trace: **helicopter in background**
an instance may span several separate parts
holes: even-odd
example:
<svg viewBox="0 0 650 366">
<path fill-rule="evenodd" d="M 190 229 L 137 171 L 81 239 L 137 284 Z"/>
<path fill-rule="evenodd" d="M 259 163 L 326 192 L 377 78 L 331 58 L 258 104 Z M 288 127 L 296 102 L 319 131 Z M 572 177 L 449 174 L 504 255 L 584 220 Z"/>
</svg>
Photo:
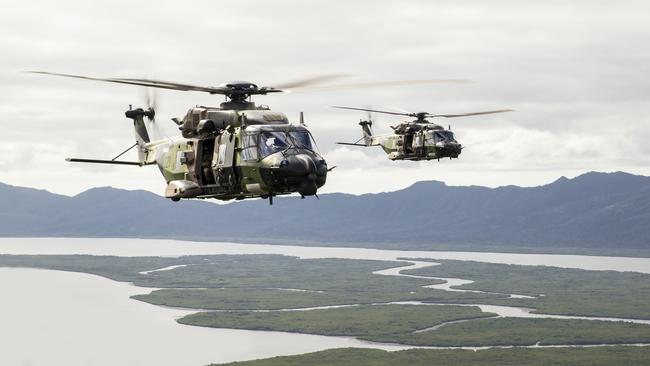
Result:
<svg viewBox="0 0 650 366">
<path fill-rule="evenodd" d="M 426 112 L 409 113 L 411 112 L 396 112 L 362 108 L 337 106 L 331 108 L 364 111 L 369 112 L 367 120 L 361 120 L 359 124 L 362 130 L 362 138 L 353 143 L 339 142 L 336 144 L 367 147 L 372 146 L 380 146 L 388 156 L 389 160 L 408 160 L 415 161 L 448 158 L 452 159 L 458 158 L 464 147 L 457 140 L 450 127 L 446 129 L 442 126 L 427 120 L 434 118 L 451 118 L 509 112 L 513 109 L 505 109 L 457 114 L 434 114 Z M 395 133 L 389 134 L 374 135 L 372 128 L 372 117 L 371 113 L 379 113 L 412 117 L 416 120 L 402 122 L 396 126 L 390 126 Z"/>
<path fill-rule="evenodd" d="M 146 79 L 114 78 L 100 78 L 40 71 L 28 71 L 32 73 L 183 91 L 195 91 L 224 95 L 226 100 L 218 107 L 202 106 L 191 107 L 182 119 L 172 118 L 181 132 L 180 136 L 152 141 L 145 118 L 151 123 L 155 122 L 155 103 L 148 102 L 147 109 L 130 107 L 124 115 L 133 121 L 136 138 L 135 144 L 110 160 L 75 158 L 65 159 L 71 162 L 130 165 L 138 166 L 157 165 L 166 182 L 165 197 L 174 201 L 193 198 L 213 198 L 221 200 L 256 198 L 269 199 L 269 203 L 273 204 L 273 197 L 298 192 L 302 198 L 306 196 L 317 196 L 317 190 L 326 183 L 327 174 L 331 169 L 318 151 L 313 137 L 306 127 L 302 111 L 299 124 L 291 124 L 284 113 L 273 111 L 267 106 L 257 105 L 251 100 L 253 95 L 264 95 L 296 90 L 309 91 L 417 84 L 439 82 L 457 82 L 457 80 L 413 80 L 318 86 L 312 85 L 340 76 L 332 75 L 320 76 L 277 85 L 273 87 L 259 87 L 253 83 L 245 81 L 235 81 L 215 86 L 202 86 Z M 116 160 L 134 147 L 138 154 L 138 161 Z"/>
</svg>

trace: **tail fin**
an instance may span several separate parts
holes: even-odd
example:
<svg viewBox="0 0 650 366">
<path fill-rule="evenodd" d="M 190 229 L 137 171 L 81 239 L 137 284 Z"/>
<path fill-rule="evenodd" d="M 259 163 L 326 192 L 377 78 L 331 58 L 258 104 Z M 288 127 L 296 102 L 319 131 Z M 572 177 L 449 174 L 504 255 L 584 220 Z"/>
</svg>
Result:
<svg viewBox="0 0 650 366">
<path fill-rule="evenodd" d="M 366 147 L 371 146 L 377 145 L 376 143 L 373 145 L 372 141 L 373 133 L 371 128 L 372 124 L 372 120 L 364 121 L 363 120 L 359 122 L 360 127 L 361 125 L 363 135 L 360 139 L 353 143 L 341 142 L 337 142 L 337 144 L 345 145 L 358 146 L 362 146 Z M 364 142 L 363 144 L 359 143 L 362 139 Z"/>
<path fill-rule="evenodd" d="M 145 144 L 150 142 L 150 139 L 144 120 L 145 115 L 148 118 L 153 119 L 153 110 L 146 111 L 140 108 L 134 110 L 130 109 L 125 112 L 125 116 L 133 120 L 138 150 L 138 157 L 140 162 L 143 162 L 145 159 L 145 153 L 146 151 Z"/>
<path fill-rule="evenodd" d="M 366 146 L 369 146 L 371 143 L 371 139 L 373 135 L 372 128 L 371 130 L 372 124 L 372 120 L 367 120 L 369 121 L 363 121 L 359 122 L 360 127 L 361 125 L 363 135 L 363 139 L 365 143 Z"/>
</svg>

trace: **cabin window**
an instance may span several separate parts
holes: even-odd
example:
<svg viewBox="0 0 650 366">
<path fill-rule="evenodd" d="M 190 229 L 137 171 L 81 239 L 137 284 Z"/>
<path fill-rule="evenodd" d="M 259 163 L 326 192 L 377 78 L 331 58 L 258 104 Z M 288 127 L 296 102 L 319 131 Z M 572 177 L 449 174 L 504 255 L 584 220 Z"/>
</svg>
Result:
<svg viewBox="0 0 650 366">
<path fill-rule="evenodd" d="M 247 134 L 243 136 L 242 156 L 243 160 L 249 161 L 258 159 L 258 134 Z"/>
<path fill-rule="evenodd" d="M 434 133 L 431 131 L 426 131 L 424 135 L 425 137 L 425 143 L 429 145 L 431 145 L 435 144 Z"/>
</svg>

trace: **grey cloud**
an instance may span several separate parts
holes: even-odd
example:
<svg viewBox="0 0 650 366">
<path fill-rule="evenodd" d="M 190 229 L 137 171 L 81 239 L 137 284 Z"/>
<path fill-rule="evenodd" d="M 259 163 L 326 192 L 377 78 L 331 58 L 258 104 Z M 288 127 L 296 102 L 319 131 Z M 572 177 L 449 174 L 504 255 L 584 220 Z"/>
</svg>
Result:
<svg viewBox="0 0 650 366">
<path fill-rule="evenodd" d="M 615 170 L 627 168 L 650 175 L 649 121 L 650 69 L 650 25 L 647 21 L 650 5 L 647 1 L 545 1 L 354 1 L 269 1 L 227 2 L 201 1 L 87 2 L 67 0 L 57 2 L 35 1 L 4 1 L 0 21 L 0 124 L 4 130 L 0 138 L 0 180 L 74 193 L 92 186 L 106 185 L 162 191 L 162 181 L 155 170 L 118 169 L 101 171 L 91 167 L 72 166 L 61 160 L 67 155 L 110 156 L 132 143 L 133 133 L 123 114 L 128 104 L 142 105 L 141 91 L 132 87 L 20 74 L 20 70 L 38 69 L 100 76 L 149 77 L 211 86 L 230 79 L 248 79 L 265 85 L 317 74 L 344 73 L 355 75 L 349 81 L 434 78 L 468 78 L 475 83 L 280 95 L 257 100 L 296 119 L 303 110 L 322 151 L 340 167 L 326 188 L 359 193 L 398 188 L 417 179 L 438 179 L 460 184 L 536 184 L 562 174 L 578 174 L 582 169 Z M 432 163 L 389 162 L 379 150 L 342 150 L 334 141 L 353 141 L 360 135 L 356 123 L 364 114 L 326 109 L 331 104 L 358 106 L 397 106 L 407 109 L 449 113 L 499 108 L 515 108 L 517 113 L 449 121 L 463 144 L 480 143 L 462 153 L 460 161 Z M 206 95 L 160 91 L 159 122 L 168 135 L 176 132 L 169 118 L 183 115 L 194 104 L 216 105 L 221 99 Z M 400 119 L 381 115 L 377 128 L 384 132 Z"/>
</svg>

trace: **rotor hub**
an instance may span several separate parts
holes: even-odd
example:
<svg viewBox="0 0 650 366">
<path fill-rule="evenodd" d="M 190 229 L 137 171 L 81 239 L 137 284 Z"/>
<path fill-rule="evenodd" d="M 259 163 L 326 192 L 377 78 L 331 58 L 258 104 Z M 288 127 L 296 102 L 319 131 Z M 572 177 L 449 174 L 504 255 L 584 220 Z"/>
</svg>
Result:
<svg viewBox="0 0 650 366">
<path fill-rule="evenodd" d="M 418 113 L 414 113 L 411 115 L 417 119 L 416 122 L 421 122 L 419 123 L 426 122 L 428 123 L 429 122 L 425 119 L 430 116 L 430 114 L 426 112 L 416 112 Z"/>
</svg>

